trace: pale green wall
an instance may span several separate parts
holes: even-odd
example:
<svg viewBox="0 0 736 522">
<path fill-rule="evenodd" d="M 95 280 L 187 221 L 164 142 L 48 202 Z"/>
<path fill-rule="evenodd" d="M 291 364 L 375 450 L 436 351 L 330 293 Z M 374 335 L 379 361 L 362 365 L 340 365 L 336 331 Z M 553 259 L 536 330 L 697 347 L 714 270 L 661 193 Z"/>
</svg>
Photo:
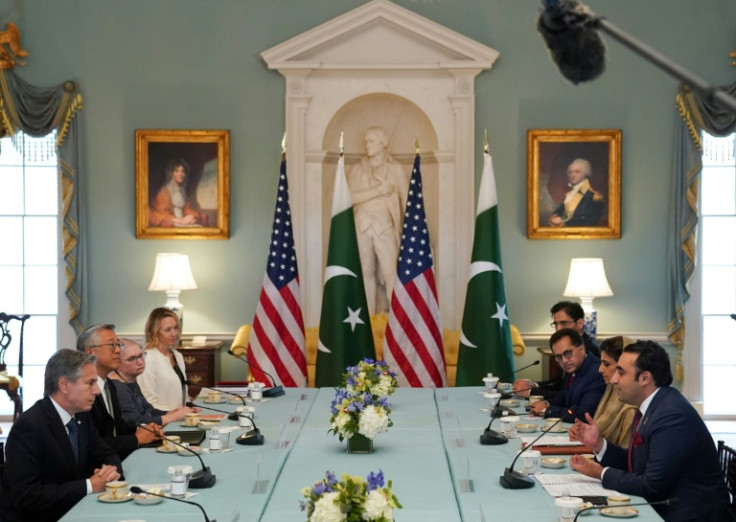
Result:
<svg viewBox="0 0 736 522">
<path fill-rule="evenodd" d="M 260 52 L 363 3 L 355 0 L 7 0 L 0 2 L 0 18 L 18 23 L 25 48 L 32 53 L 20 75 L 36 85 L 52 85 L 71 78 L 81 84 L 84 100 L 83 119 L 88 202 L 90 321 L 114 321 L 122 332 L 141 332 L 148 312 L 163 301 L 163 295 L 146 291 L 157 251 L 188 252 L 200 290 L 184 293 L 187 331 L 210 333 L 234 332 L 240 324 L 252 321 L 263 272 L 272 216 L 281 138 L 284 128 L 284 78 L 264 66 Z M 608 38 L 607 72 L 595 82 L 575 87 L 560 77 L 535 29 L 538 0 L 402 0 L 395 2 L 501 52 L 494 69 L 482 74 L 476 82 L 476 137 L 487 127 L 494 158 L 500 203 L 504 265 L 511 318 L 523 332 L 548 332 L 548 306 L 561 297 L 570 257 L 603 256 L 615 297 L 597 300 L 601 332 L 663 332 L 666 327 L 666 237 L 676 81 Z M 231 239 L 205 241 L 137 240 L 135 236 L 134 130 L 143 128 L 219 128 L 231 130 Z M 526 239 L 526 130 L 530 128 L 617 128 L 623 130 L 621 240 L 559 241 Z M 716 84 L 731 83 L 735 74 L 727 53 L 736 48 L 736 2 L 732 0 L 597 0 L 588 3 L 595 10 Z M 478 149 L 476 160 L 477 176 L 482 163 Z"/>
</svg>

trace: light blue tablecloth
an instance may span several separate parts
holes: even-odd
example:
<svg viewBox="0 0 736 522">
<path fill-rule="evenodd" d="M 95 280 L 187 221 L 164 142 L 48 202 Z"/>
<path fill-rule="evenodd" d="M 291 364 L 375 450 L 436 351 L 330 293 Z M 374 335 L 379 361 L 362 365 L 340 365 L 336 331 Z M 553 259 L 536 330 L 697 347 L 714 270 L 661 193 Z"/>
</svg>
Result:
<svg viewBox="0 0 736 522">
<path fill-rule="evenodd" d="M 235 444 L 235 438 L 242 430 L 230 433 L 230 446 L 234 451 L 217 454 L 202 454 L 203 460 L 217 477 L 216 485 L 210 489 L 189 490 L 200 494 L 187 499 L 202 504 L 210 519 L 227 522 L 234 509 L 240 509 L 240 521 L 255 521 L 259 519 L 274 487 L 281 470 L 308 415 L 318 391 L 314 389 L 287 389 L 286 395 L 254 404 L 256 408 L 256 423 L 266 438 L 264 446 L 244 446 Z M 131 501 L 118 504 L 103 503 L 97 500 L 97 493 L 86 497 L 61 519 L 66 522 L 79 521 L 112 522 L 128 519 L 153 521 L 200 522 L 204 519 L 200 509 L 168 499 L 151 506 L 140 506 Z M 123 463 L 126 480 L 130 485 L 168 483 L 170 479 L 166 469 L 172 465 L 191 465 L 196 471 L 200 466 L 196 457 L 183 457 L 176 454 L 160 454 L 154 449 L 145 448 L 134 451 Z M 258 466 L 259 480 L 268 481 L 264 493 L 253 493 Z M 232 412 L 237 406 L 225 403 L 209 405 L 197 400 L 198 404 Z M 236 422 L 225 419 L 221 424 L 225 426 L 235 426 Z M 172 424 L 166 429 L 184 429 Z M 203 414 L 214 413 L 203 409 Z M 206 439 L 202 445 L 207 448 Z"/>
</svg>

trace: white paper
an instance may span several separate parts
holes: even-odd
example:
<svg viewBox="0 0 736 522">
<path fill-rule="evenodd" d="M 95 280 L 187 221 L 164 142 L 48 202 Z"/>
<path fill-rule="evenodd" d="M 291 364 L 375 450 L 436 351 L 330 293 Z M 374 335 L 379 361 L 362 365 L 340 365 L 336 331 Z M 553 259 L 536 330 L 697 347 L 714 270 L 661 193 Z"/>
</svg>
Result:
<svg viewBox="0 0 736 522">
<path fill-rule="evenodd" d="M 570 441 L 567 436 L 560 436 L 544 435 L 537 442 L 533 442 L 535 446 L 583 446 L 582 442 L 578 441 Z M 529 437 L 520 437 L 520 438 L 524 444 L 529 445 L 536 439 L 533 436 Z"/>
<path fill-rule="evenodd" d="M 533 476 L 544 488 L 552 497 L 567 496 L 606 496 L 618 493 L 617 492 L 603 488 L 601 481 L 581 474 L 538 474 Z"/>
</svg>

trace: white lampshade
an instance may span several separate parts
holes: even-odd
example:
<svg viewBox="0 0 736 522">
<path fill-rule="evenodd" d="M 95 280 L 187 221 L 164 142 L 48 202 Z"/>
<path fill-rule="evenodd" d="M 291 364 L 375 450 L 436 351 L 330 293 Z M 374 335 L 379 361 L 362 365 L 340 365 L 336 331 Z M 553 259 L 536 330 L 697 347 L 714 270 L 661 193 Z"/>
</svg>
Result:
<svg viewBox="0 0 736 522">
<path fill-rule="evenodd" d="M 158 253 L 156 259 L 155 270 L 150 284 L 148 290 L 151 291 L 193 290 L 198 288 L 191 271 L 188 255 L 176 253 Z"/>
<path fill-rule="evenodd" d="M 614 295 L 610 287 L 606 277 L 602 258 L 573 258 L 571 261 L 568 280 L 563 295 L 569 297 L 601 297 Z"/>
</svg>

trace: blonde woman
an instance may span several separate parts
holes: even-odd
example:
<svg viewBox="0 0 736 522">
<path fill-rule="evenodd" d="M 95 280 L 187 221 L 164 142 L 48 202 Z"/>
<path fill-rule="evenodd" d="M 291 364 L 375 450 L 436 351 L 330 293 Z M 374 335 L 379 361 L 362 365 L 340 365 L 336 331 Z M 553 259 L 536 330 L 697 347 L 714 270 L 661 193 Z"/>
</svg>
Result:
<svg viewBox="0 0 736 522">
<path fill-rule="evenodd" d="M 618 360 L 625 347 L 635 342 L 627 337 L 617 336 L 605 340 L 600 344 L 601 354 L 601 363 L 599 367 L 599 371 L 607 385 L 606 389 L 594 415 L 594 420 L 599 429 L 601 436 L 615 444 L 624 447 L 628 447 L 633 419 L 637 408 L 633 406 L 620 401 L 610 381 L 615 372 Z M 577 423 L 569 429 L 570 440 L 579 440 L 578 427 Z"/>
<path fill-rule="evenodd" d="M 148 317 L 145 328 L 146 344 L 145 348 L 146 366 L 144 371 L 138 378 L 139 385 L 147 401 L 156 409 L 167 411 L 172 411 L 184 405 L 187 399 L 187 392 L 184 356 L 175 348 L 179 345 L 180 325 L 177 316 L 174 311 L 161 307 L 153 310 Z"/>
</svg>

